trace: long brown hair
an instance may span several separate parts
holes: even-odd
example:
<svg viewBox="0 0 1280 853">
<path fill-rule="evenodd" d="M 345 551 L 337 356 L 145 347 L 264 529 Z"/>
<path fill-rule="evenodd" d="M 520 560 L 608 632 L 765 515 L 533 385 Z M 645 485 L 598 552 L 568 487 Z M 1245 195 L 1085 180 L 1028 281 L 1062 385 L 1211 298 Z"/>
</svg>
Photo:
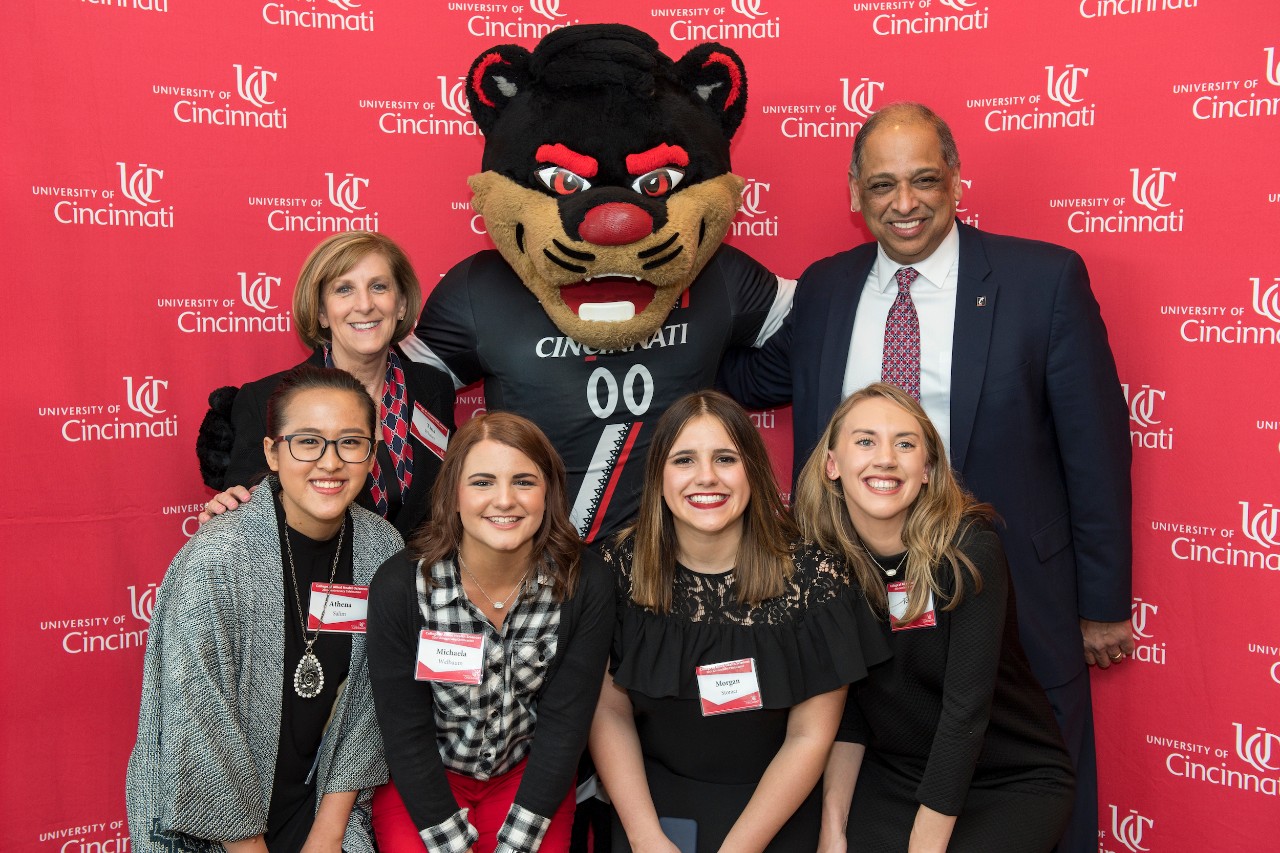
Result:
<svg viewBox="0 0 1280 853">
<path fill-rule="evenodd" d="M 465 461 L 471 450 L 482 441 L 489 440 L 512 448 L 525 455 L 538 467 L 546 486 L 544 518 L 532 541 L 532 554 L 536 564 L 553 576 L 553 591 L 558 601 L 574 593 L 579 575 L 582 544 L 568 516 L 566 477 L 563 463 L 542 431 L 529 420 L 508 412 L 490 412 L 478 415 L 460 427 L 450 441 L 443 463 L 432 488 L 430 520 L 416 531 L 410 542 L 410 553 L 421 561 L 424 578 L 430 583 L 432 565 L 456 552 L 462 539 L 463 529 L 458 509 L 458 488 L 463 476 Z"/>
<path fill-rule="evenodd" d="M 971 577 L 975 593 L 982 588 L 981 576 L 971 560 L 957 547 L 959 529 L 981 519 L 990 520 L 994 514 L 990 506 L 976 501 L 959 483 L 949 465 L 939 433 L 917 401 L 895 386 L 877 382 L 849 395 L 837 409 L 797 480 L 794 510 L 804 536 L 845 557 L 869 601 L 884 615 L 888 610 L 884 581 L 851 521 L 841 482 L 830 478 L 825 471 L 829 452 L 834 450 L 847 414 L 861 401 L 878 398 L 892 402 L 916 419 L 920 425 L 929 478 L 908 510 L 901 537 L 908 550 L 905 578 L 909 585 L 906 613 L 897 621 L 911 622 L 926 611 L 930 591 L 937 602 L 946 602 L 943 610 L 955 609 L 963 596 L 965 572 Z M 948 595 L 942 578 L 949 566 L 954 592 Z"/>
<path fill-rule="evenodd" d="M 634 536 L 632 600 L 661 614 L 670 611 L 676 558 L 676 543 L 672 515 L 662 495 L 666 462 L 682 429 L 693 419 L 706 415 L 721 423 L 740 455 L 751 493 L 743 519 L 743 534 L 738 549 L 735 571 L 737 601 L 750 607 L 781 594 L 793 570 L 789 547 L 797 532 L 782 502 L 764 443 L 745 410 L 727 396 L 715 391 L 699 391 L 679 399 L 657 422 L 646 463 L 638 520 L 618 537 Z"/>
</svg>

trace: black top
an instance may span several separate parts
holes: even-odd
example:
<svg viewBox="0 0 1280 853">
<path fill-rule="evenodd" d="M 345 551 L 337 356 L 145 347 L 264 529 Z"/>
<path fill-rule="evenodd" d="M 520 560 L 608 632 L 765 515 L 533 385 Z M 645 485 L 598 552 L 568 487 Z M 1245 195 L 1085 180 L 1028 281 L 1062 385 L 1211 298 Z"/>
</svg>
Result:
<svg viewBox="0 0 1280 853">
<path fill-rule="evenodd" d="M 633 540 L 627 539 L 605 550 L 605 559 L 615 567 L 620 617 L 610 665 L 615 683 L 630 693 L 643 754 L 679 776 L 724 784 L 757 783 L 784 740 L 790 707 L 868 676 L 868 668 L 889 658 L 888 647 L 861 592 L 850 584 L 843 562 L 813 546 L 797 543 L 793 550 L 794 572 L 783 594 L 750 608 L 736 601 L 734 573 L 702 575 L 677 564 L 671 612 L 664 615 L 639 607 L 631 599 Z M 754 658 L 764 710 L 702 717 L 695 669 L 699 666 L 743 659 Z"/>
<path fill-rule="evenodd" d="M 417 581 L 419 563 L 403 551 L 382 564 L 371 585 L 367 641 L 371 682 L 391 776 L 419 832 L 447 820 L 459 810 L 447 781 L 438 746 L 432 682 L 414 680 L 419 632 L 424 628 L 452 630 L 449 625 L 428 624 L 421 609 Z M 537 695 L 537 723 L 523 777 L 514 804 L 543 817 L 552 816 L 572 785 L 578 760 L 584 747 L 599 693 L 615 617 L 609 574 L 596 554 L 583 550 L 580 578 L 574 594 L 561 603 L 554 655 Z"/>
<path fill-rule="evenodd" d="M 310 777 L 326 726 L 337 700 L 339 688 L 348 676 L 351 652 L 351 635 L 336 633 L 321 633 L 312 649 L 323 669 L 324 683 L 320 695 L 310 699 L 299 697 L 294 688 L 294 674 L 306 648 L 303 638 L 304 622 L 300 621 L 284 535 L 292 552 L 303 619 L 309 610 L 311 583 L 328 583 L 339 542 L 337 534 L 325 541 L 314 540 L 286 525 L 279 499 L 275 503 L 281 541 L 283 592 L 285 607 L 281 724 L 272 795 L 268 814 L 266 840 L 271 853 L 285 853 L 301 849 L 313 822 L 315 801 L 315 779 Z M 353 526 L 348 512 L 334 584 L 351 584 L 353 579 Z"/>
<path fill-rule="evenodd" d="M 233 405 L 231 417 L 235 438 L 223 484 L 224 489 L 234 485 L 251 486 L 267 472 L 262 441 L 267 432 L 267 401 L 286 374 L 286 370 L 246 384 L 240 388 Z M 430 491 L 442 461 L 411 432 L 409 440 L 413 448 L 414 472 L 410 488 L 402 496 L 388 452 L 379 432 L 378 457 L 390 495 L 388 519 L 406 540 L 420 523 L 428 518 Z M 440 421 L 452 436 L 455 427 L 454 416 L 455 395 L 451 379 L 439 369 L 413 361 L 395 346 L 404 373 L 407 407 L 412 414 L 415 406 L 420 406 Z M 377 512 L 371 493 L 372 475 L 356 502 L 372 512 Z M 324 367 L 323 351 L 318 347 L 304 363 L 317 367 Z"/>
<path fill-rule="evenodd" d="M 937 626 L 892 632 L 886 618 L 879 628 L 893 649 L 893 660 L 872 670 L 869 678 L 851 688 L 839 739 L 867 745 L 866 761 L 878 762 L 916 780 L 916 801 L 946 815 L 960 815 L 969 788 L 1005 787 L 1030 792 L 1059 791 L 1071 785 L 1072 769 L 1048 701 L 1032 672 L 1020 642 L 1006 560 L 997 535 L 987 523 L 979 521 L 960 533 L 960 547 L 979 570 L 984 585 L 976 595 L 966 572 L 964 597 L 954 611 L 936 610 Z M 898 566 L 900 553 L 878 561 L 883 571 Z"/>
<path fill-rule="evenodd" d="M 496 250 L 481 252 L 457 264 L 429 294 L 415 333 L 465 385 L 483 378 L 488 410 L 508 410 L 531 419 L 544 431 L 565 462 L 573 521 L 585 542 L 601 541 L 631 521 L 638 510 L 643 468 L 654 423 L 670 405 L 689 391 L 712 386 L 721 355 L 732 346 L 750 346 L 756 340 L 777 295 L 777 278 L 765 268 L 736 248 L 721 246 L 651 339 L 621 350 L 599 351 L 566 338 L 547 316 L 534 296 Z"/>
</svg>

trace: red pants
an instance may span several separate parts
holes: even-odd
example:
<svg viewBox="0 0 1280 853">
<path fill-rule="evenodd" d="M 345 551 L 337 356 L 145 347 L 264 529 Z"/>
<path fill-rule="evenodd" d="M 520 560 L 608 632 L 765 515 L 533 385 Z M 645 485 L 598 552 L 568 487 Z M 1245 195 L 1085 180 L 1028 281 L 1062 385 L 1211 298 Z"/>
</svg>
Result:
<svg viewBox="0 0 1280 853">
<path fill-rule="evenodd" d="M 459 807 L 469 809 L 467 821 L 479 831 L 479 837 L 473 848 L 474 853 L 492 853 L 497 843 L 497 833 L 502 826 L 521 782 L 526 763 L 522 761 L 506 773 L 485 782 L 446 770 L 446 776 Z M 372 822 L 380 853 L 422 853 L 425 847 L 398 791 L 392 782 L 375 790 L 372 806 Z M 539 853 L 567 853 L 570 843 L 575 803 L 575 791 L 572 787 L 554 815 L 539 849 Z"/>
</svg>

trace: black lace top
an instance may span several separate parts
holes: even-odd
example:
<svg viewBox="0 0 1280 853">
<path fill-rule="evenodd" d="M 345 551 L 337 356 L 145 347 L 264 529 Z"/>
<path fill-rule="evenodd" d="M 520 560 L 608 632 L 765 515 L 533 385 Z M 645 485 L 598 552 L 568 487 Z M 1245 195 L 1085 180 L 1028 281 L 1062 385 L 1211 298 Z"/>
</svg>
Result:
<svg viewBox="0 0 1280 853">
<path fill-rule="evenodd" d="M 611 671 L 618 686 L 655 698 L 698 699 L 695 670 L 698 666 L 754 657 L 765 708 L 788 708 L 808 698 L 865 678 L 868 667 L 888 659 L 891 652 L 861 592 L 852 585 L 842 560 L 804 542 L 793 544 L 793 573 L 782 594 L 750 608 L 737 602 L 734 571 L 702 575 L 677 564 L 671 612 L 662 615 L 637 605 L 631 600 L 633 541 L 629 538 L 604 549 L 603 557 L 615 570 L 619 608 L 619 623 L 612 650 Z"/>
</svg>

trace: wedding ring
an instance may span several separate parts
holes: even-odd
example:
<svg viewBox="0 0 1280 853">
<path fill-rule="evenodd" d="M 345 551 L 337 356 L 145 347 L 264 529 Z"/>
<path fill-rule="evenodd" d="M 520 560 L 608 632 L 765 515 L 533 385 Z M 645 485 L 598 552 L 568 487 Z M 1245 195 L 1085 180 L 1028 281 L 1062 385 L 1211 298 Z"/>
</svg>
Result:
<svg viewBox="0 0 1280 853">
<path fill-rule="evenodd" d="M 1124 653 L 1119 652 L 1114 655 L 1110 656 L 1110 659 L 1114 662 L 1118 662 L 1124 658 Z"/>
</svg>

